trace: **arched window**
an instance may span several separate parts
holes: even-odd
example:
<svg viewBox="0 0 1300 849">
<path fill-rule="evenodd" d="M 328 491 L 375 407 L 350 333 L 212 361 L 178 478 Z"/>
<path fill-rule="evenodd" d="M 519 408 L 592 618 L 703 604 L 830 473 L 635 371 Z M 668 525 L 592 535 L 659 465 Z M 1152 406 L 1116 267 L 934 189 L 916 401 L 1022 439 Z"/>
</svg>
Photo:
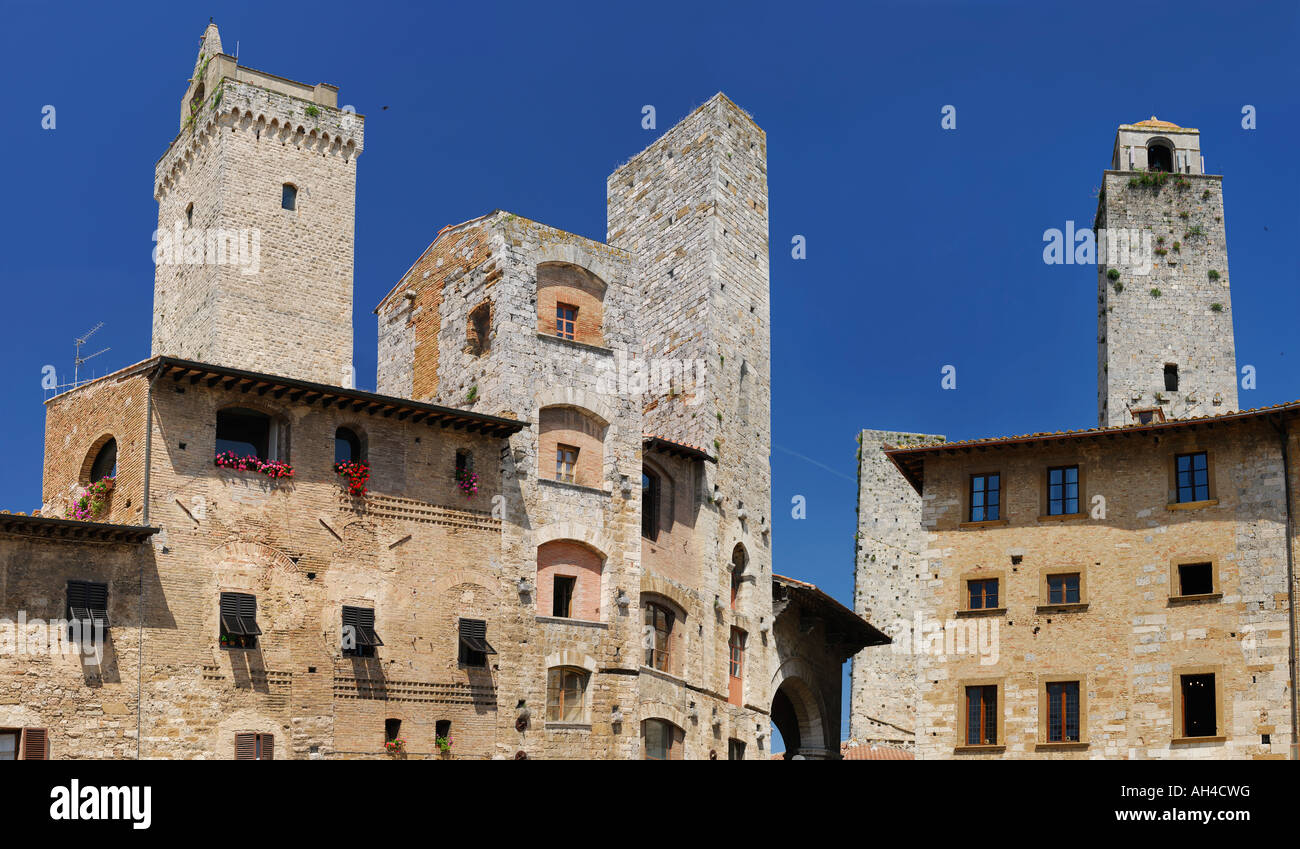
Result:
<svg viewBox="0 0 1300 849">
<path fill-rule="evenodd" d="M 599 487 L 604 475 L 604 441 L 607 426 L 578 408 L 553 406 L 544 408 L 539 413 L 539 478 L 589 487 Z"/>
<path fill-rule="evenodd" d="M 193 216 L 194 206 L 193 201 L 187 205 L 185 212 L 187 225 L 192 225 L 193 221 Z"/>
<path fill-rule="evenodd" d="M 642 725 L 642 731 L 645 759 L 662 760 L 677 760 L 682 758 L 684 742 L 684 731 L 666 720 L 658 719 L 646 719 Z"/>
<path fill-rule="evenodd" d="M 490 351 L 491 343 L 490 335 L 491 317 L 491 302 L 483 302 L 472 310 L 469 315 L 467 325 L 467 352 L 475 356 L 481 356 L 486 354 Z"/>
<path fill-rule="evenodd" d="M 297 187 L 290 183 L 285 183 L 282 187 L 282 208 L 291 211 L 296 210 Z"/>
<path fill-rule="evenodd" d="M 657 539 L 660 523 L 660 505 L 661 489 L 660 478 L 652 472 L 643 470 L 642 481 L 642 537 L 653 541 Z"/>
<path fill-rule="evenodd" d="M 266 460 L 287 460 L 287 441 L 285 428 L 276 426 L 271 416 L 259 411 L 245 408 L 227 408 L 217 412 L 216 454 L 232 452 L 239 456 L 253 456 Z"/>
<path fill-rule="evenodd" d="M 601 619 L 602 575 L 605 558 L 597 550 L 572 540 L 553 540 L 539 546 L 537 553 L 537 585 L 536 602 L 538 615 L 595 622 Z"/>
<path fill-rule="evenodd" d="M 748 560 L 747 554 L 743 544 L 737 544 L 733 550 L 731 564 L 730 587 L 730 605 L 733 611 L 736 607 L 738 598 Z"/>
<path fill-rule="evenodd" d="M 585 670 L 569 667 L 554 667 L 548 670 L 547 689 L 546 718 L 547 722 L 560 722 L 581 723 L 585 720 L 586 697 L 589 675 Z"/>
<path fill-rule="evenodd" d="M 117 446 L 115 438 L 110 438 L 99 450 L 91 467 L 90 478 L 91 483 L 99 481 L 106 477 L 115 479 L 117 472 Z"/>
<path fill-rule="evenodd" d="M 646 640 L 645 657 L 645 666 L 664 672 L 672 672 L 674 664 L 674 628 L 677 617 L 674 611 L 662 603 L 650 602 L 644 605 L 644 632 Z"/>
<path fill-rule="evenodd" d="M 335 463 L 359 463 L 364 462 L 361 438 L 354 431 L 346 427 L 338 427 L 335 434 Z"/>
<path fill-rule="evenodd" d="M 1154 171 L 1173 172 L 1173 151 L 1167 142 L 1160 140 L 1152 140 L 1148 145 L 1148 171 Z"/>
<path fill-rule="evenodd" d="M 580 266 L 562 262 L 546 262 L 537 266 L 537 281 L 538 333 L 592 345 L 603 345 L 603 302 L 607 287 L 603 280 Z"/>
</svg>

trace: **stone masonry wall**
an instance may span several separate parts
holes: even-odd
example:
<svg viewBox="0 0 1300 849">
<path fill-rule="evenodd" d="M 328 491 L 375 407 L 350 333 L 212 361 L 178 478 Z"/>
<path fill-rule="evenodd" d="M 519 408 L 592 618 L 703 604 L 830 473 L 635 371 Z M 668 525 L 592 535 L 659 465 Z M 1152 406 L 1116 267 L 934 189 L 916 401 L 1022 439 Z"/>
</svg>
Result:
<svg viewBox="0 0 1300 849">
<path fill-rule="evenodd" d="M 854 611 L 893 638 L 912 628 L 918 608 L 920 585 L 925 569 L 923 554 L 927 537 L 921 523 L 921 497 L 882 451 L 883 446 L 899 447 L 945 439 L 939 435 L 866 430 L 859 435 L 858 480 L 859 486 Z M 905 641 L 890 646 L 867 648 L 853 658 L 850 736 L 860 742 L 884 742 L 911 746 L 915 741 L 916 701 L 916 665 Z"/>
</svg>

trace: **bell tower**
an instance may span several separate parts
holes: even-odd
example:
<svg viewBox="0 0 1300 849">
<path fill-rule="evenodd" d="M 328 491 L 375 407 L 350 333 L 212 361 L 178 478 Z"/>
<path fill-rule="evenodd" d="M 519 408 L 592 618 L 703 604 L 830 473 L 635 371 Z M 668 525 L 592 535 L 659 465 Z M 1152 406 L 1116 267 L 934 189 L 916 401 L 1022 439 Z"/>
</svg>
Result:
<svg viewBox="0 0 1300 849">
<path fill-rule="evenodd" d="M 1098 421 L 1102 426 L 1230 413 L 1238 410 L 1235 357 L 1221 176 L 1205 174 L 1199 131 L 1154 118 L 1118 127 L 1110 169 L 1105 171 L 1096 214 L 1098 282 Z"/>
<path fill-rule="evenodd" d="M 209 24 L 203 34 L 194 68 L 180 106 L 180 131 L 155 168 L 155 196 L 159 205 L 155 250 L 155 286 L 152 353 L 335 385 L 352 385 L 352 304 L 356 161 L 363 148 L 364 119 L 350 109 L 338 109 L 338 88 L 327 84 L 308 85 L 244 67 L 224 51 L 216 24 Z"/>
</svg>

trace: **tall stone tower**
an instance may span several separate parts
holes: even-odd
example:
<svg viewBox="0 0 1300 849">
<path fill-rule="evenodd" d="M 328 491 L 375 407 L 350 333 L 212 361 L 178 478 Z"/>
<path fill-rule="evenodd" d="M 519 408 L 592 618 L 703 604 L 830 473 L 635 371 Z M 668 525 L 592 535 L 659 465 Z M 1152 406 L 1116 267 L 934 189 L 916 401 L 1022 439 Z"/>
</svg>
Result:
<svg viewBox="0 0 1300 849">
<path fill-rule="evenodd" d="M 640 288 L 639 328 L 644 357 L 681 365 L 684 375 L 677 392 L 649 394 L 643 425 L 648 433 L 701 448 L 718 458 L 711 483 L 719 518 L 717 562 L 727 564 L 737 541 L 744 544 L 749 560 L 744 576 L 760 588 L 771 585 L 770 369 L 769 252 L 766 135 L 747 113 L 719 92 L 607 179 L 608 243 L 633 254 Z"/>
<path fill-rule="evenodd" d="M 1221 414 L 1238 410 L 1236 371 L 1221 176 L 1205 174 L 1198 131 L 1153 118 L 1119 127 L 1110 170 L 1105 170 L 1095 223 L 1098 234 L 1099 304 L 1098 408 L 1100 425 L 1121 425 L 1137 421 Z"/>
<path fill-rule="evenodd" d="M 152 353 L 337 385 L 352 386 L 352 297 L 356 159 L 363 147 L 363 118 L 337 106 L 337 87 L 321 84 L 310 86 L 240 66 L 224 52 L 216 25 L 207 26 L 181 108 L 179 133 L 155 167 L 155 196 L 159 204 Z"/>
</svg>

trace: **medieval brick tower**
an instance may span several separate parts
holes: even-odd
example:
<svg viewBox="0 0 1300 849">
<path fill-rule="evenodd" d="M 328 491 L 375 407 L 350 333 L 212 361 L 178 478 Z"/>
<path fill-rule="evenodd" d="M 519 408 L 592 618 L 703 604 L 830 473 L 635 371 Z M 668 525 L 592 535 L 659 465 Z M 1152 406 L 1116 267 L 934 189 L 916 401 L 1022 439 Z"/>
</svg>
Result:
<svg viewBox="0 0 1300 849">
<path fill-rule="evenodd" d="M 337 106 L 337 87 L 323 84 L 310 86 L 239 66 L 234 57 L 224 54 L 216 25 L 210 24 L 204 33 L 192 76 L 181 104 L 180 132 L 156 166 L 155 196 L 159 204 L 152 353 L 337 385 L 352 386 L 352 300 L 356 159 L 363 147 L 363 117 Z"/>
<path fill-rule="evenodd" d="M 1212 415 L 1237 411 L 1238 403 L 1221 176 L 1205 174 L 1198 131 L 1153 119 L 1119 127 L 1110 170 L 1105 171 L 1095 224 L 1099 237 L 1098 404 L 1100 425 L 1120 425 L 1153 419 Z"/>
</svg>

